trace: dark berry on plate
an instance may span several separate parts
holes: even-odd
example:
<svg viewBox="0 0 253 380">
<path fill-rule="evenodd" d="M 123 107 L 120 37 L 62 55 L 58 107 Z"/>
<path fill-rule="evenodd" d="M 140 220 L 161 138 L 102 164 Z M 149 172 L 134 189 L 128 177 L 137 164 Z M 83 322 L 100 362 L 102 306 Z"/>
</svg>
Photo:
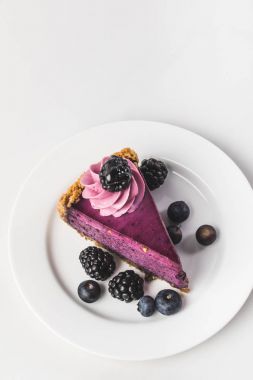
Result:
<svg viewBox="0 0 253 380">
<path fill-rule="evenodd" d="M 168 208 L 167 213 L 168 217 L 172 222 L 177 223 L 181 223 L 186 220 L 189 216 L 190 214 L 190 210 L 188 205 L 183 201 L 175 201 L 177 202 L 173 202 Z"/>
<path fill-rule="evenodd" d="M 179 226 L 175 225 L 169 225 L 167 228 L 167 230 L 172 241 L 175 245 L 179 243 L 182 239 L 182 232 Z"/>
<path fill-rule="evenodd" d="M 99 248 L 93 246 L 89 246 L 80 253 L 79 259 L 87 275 L 88 275 L 92 278 L 103 281 L 110 277 L 113 273 L 115 269 L 115 262 L 112 255 L 106 251 Z"/>
<path fill-rule="evenodd" d="M 168 169 L 167 168 L 163 162 L 155 159 L 153 158 L 149 158 L 151 159 L 144 159 L 141 164 L 140 169 L 150 190 L 153 190 L 159 187 L 163 184 L 168 173 Z"/>
<path fill-rule="evenodd" d="M 155 304 L 154 299 L 150 296 L 146 295 L 148 296 L 143 296 L 139 301 L 137 305 L 137 309 L 140 313 L 142 316 L 147 317 L 151 316 L 154 313 L 155 309 Z"/>
<path fill-rule="evenodd" d="M 217 234 L 215 228 L 210 225 L 201 225 L 196 232 L 196 238 L 198 242 L 202 245 L 207 246 L 211 244 L 216 240 Z"/>
<path fill-rule="evenodd" d="M 143 279 L 136 273 L 132 270 L 125 270 L 127 271 L 121 272 L 112 279 L 109 283 L 109 291 L 113 297 L 118 299 L 122 301 L 129 302 L 140 299 L 144 295 L 143 288 Z"/>
<path fill-rule="evenodd" d="M 186 274 L 182 269 L 176 276 L 177 279 L 185 280 L 186 276 Z"/>
<path fill-rule="evenodd" d="M 162 314 L 166 315 L 170 315 L 178 312 L 181 308 L 182 304 L 182 300 L 180 294 L 175 291 L 171 289 L 164 289 L 166 290 L 161 290 L 157 295 L 155 299 L 155 304 L 156 310 L 157 310 Z"/>
<path fill-rule="evenodd" d="M 78 294 L 81 300 L 87 303 L 92 303 L 98 300 L 101 294 L 101 290 L 100 285 L 95 281 L 91 280 L 87 280 L 79 284 L 78 289 Z"/>
<path fill-rule="evenodd" d="M 125 189 L 129 187 L 131 181 L 132 173 L 130 168 L 126 159 L 116 156 L 112 156 L 109 160 L 105 162 L 99 174 L 101 184 L 104 189 L 111 192 L 117 192 Z"/>
</svg>

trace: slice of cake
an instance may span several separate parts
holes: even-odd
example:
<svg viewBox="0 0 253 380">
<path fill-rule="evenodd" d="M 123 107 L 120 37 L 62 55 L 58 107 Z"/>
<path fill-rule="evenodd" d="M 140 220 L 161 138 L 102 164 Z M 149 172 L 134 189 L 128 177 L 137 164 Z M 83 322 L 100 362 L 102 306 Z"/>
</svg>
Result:
<svg viewBox="0 0 253 380">
<path fill-rule="evenodd" d="M 71 187 L 61 197 L 58 203 L 58 211 L 62 219 L 75 229 L 83 236 L 112 251 L 145 272 L 168 282 L 174 287 L 182 289 L 188 287 L 188 280 L 176 251 L 157 209 L 149 189 L 143 177 L 138 168 L 138 156 L 132 149 L 126 148 L 112 156 L 103 158 L 100 162 L 91 165 Z"/>
</svg>

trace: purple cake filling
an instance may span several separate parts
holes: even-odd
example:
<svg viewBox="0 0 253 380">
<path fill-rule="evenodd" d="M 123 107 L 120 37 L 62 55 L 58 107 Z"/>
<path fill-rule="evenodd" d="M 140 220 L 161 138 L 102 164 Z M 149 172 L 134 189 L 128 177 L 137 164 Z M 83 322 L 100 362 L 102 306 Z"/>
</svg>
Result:
<svg viewBox="0 0 253 380">
<path fill-rule="evenodd" d="M 144 198 L 137 210 L 132 213 L 128 213 L 118 219 L 113 216 L 101 216 L 98 210 L 93 209 L 90 204 L 90 201 L 82 198 L 68 210 L 68 222 L 74 229 L 98 242 L 146 271 L 151 273 L 160 278 L 165 280 L 179 288 L 186 288 L 188 285 L 188 281 L 184 272 L 183 272 L 181 264 L 170 238 L 157 210 L 152 197 L 148 189 L 146 189 Z"/>
</svg>

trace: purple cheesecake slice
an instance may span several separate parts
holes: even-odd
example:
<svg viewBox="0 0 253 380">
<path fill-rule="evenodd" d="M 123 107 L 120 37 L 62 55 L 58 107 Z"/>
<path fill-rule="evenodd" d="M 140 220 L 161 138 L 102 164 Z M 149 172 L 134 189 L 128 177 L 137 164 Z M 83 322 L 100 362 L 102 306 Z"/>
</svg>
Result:
<svg viewBox="0 0 253 380">
<path fill-rule="evenodd" d="M 146 184 L 144 196 L 140 205 L 134 212 L 125 214 L 117 218 L 112 215 L 106 216 L 102 216 L 97 209 L 92 208 L 90 201 L 81 196 L 83 187 L 78 179 L 60 199 L 58 203 L 58 211 L 60 215 L 66 222 L 83 236 L 114 252 L 143 271 L 168 282 L 174 287 L 187 290 L 188 286 L 188 280 L 174 246 L 169 236 L 166 228 L 161 218 L 151 194 Z"/>
</svg>

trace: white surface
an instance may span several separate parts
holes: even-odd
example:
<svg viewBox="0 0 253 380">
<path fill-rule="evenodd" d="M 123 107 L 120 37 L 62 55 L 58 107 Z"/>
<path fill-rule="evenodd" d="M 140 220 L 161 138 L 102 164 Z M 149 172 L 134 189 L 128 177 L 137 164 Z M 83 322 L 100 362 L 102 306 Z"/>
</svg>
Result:
<svg viewBox="0 0 253 380">
<path fill-rule="evenodd" d="M 89 126 L 109 121 L 135 118 L 166 121 L 186 127 L 209 138 L 226 151 L 244 171 L 253 184 L 253 130 L 252 90 L 253 86 L 253 11 L 251 1 L 170 1 L 130 0 L 126 2 L 116 0 L 100 1 L 11 1 L 0 1 L 0 45 L 1 49 L 0 72 L 0 138 L 1 195 L 2 199 L 0 224 L 1 256 L 0 377 L 7 380 L 54 379 L 109 379 L 139 377 L 166 379 L 170 376 L 179 379 L 212 379 L 252 379 L 253 321 L 253 295 L 229 325 L 209 341 L 185 353 L 166 359 L 142 363 L 124 363 L 93 357 L 55 337 L 34 317 L 21 298 L 13 282 L 7 257 L 7 218 L 19 186 L 41 156 L 62 139 Z M 243 221 L 239 221 L 238 228 L 243 228 Z"/>
<path fill-rule="evenodd" d="M 233 161 L 215 146 L 203 138 L 184 129 L 155 122 L 128 121 L 103 125 L 86 131 L 71 138 L 51 152 L 35 169 L 24 185 L 15 205 L 9 232 L 11 261 L 16 280 L 25 299 L 40 319 L 59 335 L 89 352 L 116 359 L 133 360 L 144 360 L 164 357 L 184 351 L 202 342 L 214 334 L 230 321 L 244 303 L 252 289 L 253 256 L 248 248 L 251 244 L 251 214 L 253 210 L 253 194 L 251 186 Z M 90 304 L 81 303 L 77 295 L 77 285 L 88 277 L 83 272 L 78 259 L 79 252 L 90 243 L 85 243 L 75 231 L 69 229 L 56 215 L 56 201 L 63 190 L 91 164 L 114 151 L 118 151 L 123 144 L 136 148 L 140 158 L 157 157 L 167 162 L 170 172 L 163 186 L 153 193 L 160 212 L 165 214 L 169 204 L 176 200 L 184 199 L 192 210 L 189 219 L 182 225 L 183 241 L 177 248 L 190 281 L 191 292 L 183 297 L 183 307 L 179 314 L 168 317 L 157 314 L 145 320 L 136 310 L 136 301 L 128 305 L 113 299 L 106 290 L 98 303 Z M 203 249 L 196 243 L 195 232 L 197 228 L 206 223 L 216 226 L 218 237 L 213 246 Z M 145 293 L 155 297 L 158 291 L 169 287 L 164 281 L 158 280 L 145 284 Z M 244 220 L 244 230 L 239 233 L 233 220 Z M 115 273 L 131 267 L 119 262 Z M 96 148 L 87 142 L 96 141 L 98 134 L 102 139 L 96 143 Z M 210 161 L 218 170 L 207 169 Z M 50 183 L 50 188 L 43 192 L 44 183 Z M 119 335 L 124 343 L 120 348 L 118 344 Z M 103 288 L 108 288 L 108 280 L 102 284 Z M 143 139 L 144 132 L 149 136 L 149 140 Z M 233 201 L 241 196 L 240 204 Z M 181 145 L 185 147 L 184 151 L 177 148 Z M 243 255 L 237 255 L 241 248 Z"/>
</svg>

